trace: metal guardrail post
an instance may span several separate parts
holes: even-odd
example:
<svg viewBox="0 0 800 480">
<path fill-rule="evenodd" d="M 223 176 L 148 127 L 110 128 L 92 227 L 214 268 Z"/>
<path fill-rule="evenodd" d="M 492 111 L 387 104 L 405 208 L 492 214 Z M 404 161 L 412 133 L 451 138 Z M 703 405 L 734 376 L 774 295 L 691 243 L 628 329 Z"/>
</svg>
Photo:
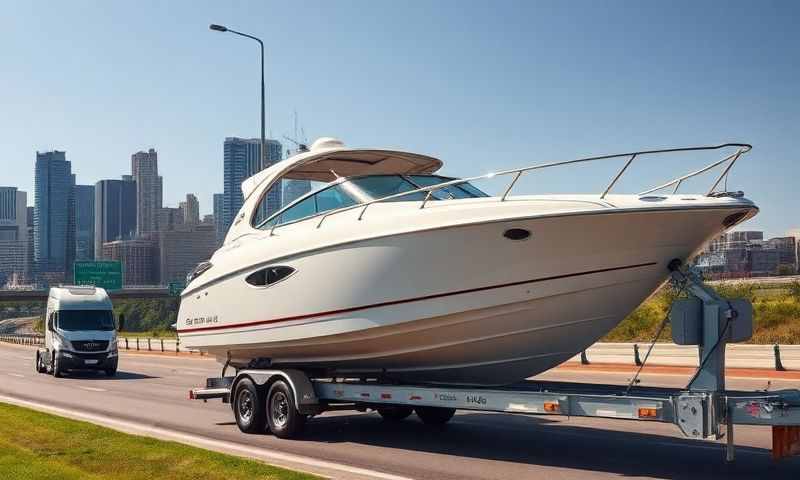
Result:
<svg viewBox="0 0 800 480">
<path fill-rule="evenodd" d="M 775 344 L 773 349 L 774 351 L 775 370 L 778 371 L 786 371 L 786 369 L 782 364 L 780 353 L 780 348 L 778 344 Z"/>
<path fill-rule="evenodd" d="M 164 342 L 163 338 L 161 340 L 160 338 L 161 349 L 162 354 L 164 351 Z"/>
<path fill-rule="evenodd" d="M 642 362 L 640 356 L 639 348 L 638 344 L 634 343 L 633 348 L 634 346 L 634 361 L 636 366 L 642 366 Z"/>
<path fill-rule="evenodd" d="M 125 342 L 125 350 L 129 350 L 129 342 L 127 337 L 124 338 Z"/>
<path fill-rule="evenodd" d="M 136 337 L 136 350 L 139 351 L 140 349 L 139 343 L 139 339 L 140 338 Z"/>
<path fill-rule="evenodd" d="M 587 357 L 586 351 L 584 349 L 581 353 L 580 360 L 582 365 L 589 365 L 590 363 Z"/>
<path fill-rule="evenodd" d="M 152 351 L 151 344 L 151 339 L 149 338 L 147 339 L 148 351 Z"/>
</svg>

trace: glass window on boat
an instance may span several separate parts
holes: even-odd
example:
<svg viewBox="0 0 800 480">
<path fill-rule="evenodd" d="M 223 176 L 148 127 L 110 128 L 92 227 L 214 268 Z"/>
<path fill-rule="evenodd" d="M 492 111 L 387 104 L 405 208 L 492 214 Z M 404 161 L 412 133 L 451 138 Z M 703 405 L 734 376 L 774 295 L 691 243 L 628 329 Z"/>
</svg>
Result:
<svg viewBox="0 0 800 480">
<path fill-rule="evenodd" d="M 417 190 L 419 187 L 403 177 L 398 175 L 375 175 L 350 179 L 346 183 L 354 188 L 370 200 L 374 200 L 410 191 Z M 426 194 L 423 192 L 418 192 L 386 201 L 419 201 L 424 200 Z"/>
<path fill-rule="evenodd" d="M 289 207 L 280 214 L 262 225 L 258 228 L 271 228 L 275 225 L 279 225 L 293 222 L 325 212 L 354 205 L 360 203 L 344 190 L 341 185 L 335 185 L 314 194 Z"/>
<path fill-rule="evenodd" d="M 459 184 L 447 186 L 433 192 L 432 196 L 439 199 L 458 199 L 482 197 L 489 196 L 475 187 L 468 183 Z M 420 187 L 427 187 L 455 180 L 454 178 L 443 177 L 435 175 L 410 175 L 409 179 Z"/>
</svg>

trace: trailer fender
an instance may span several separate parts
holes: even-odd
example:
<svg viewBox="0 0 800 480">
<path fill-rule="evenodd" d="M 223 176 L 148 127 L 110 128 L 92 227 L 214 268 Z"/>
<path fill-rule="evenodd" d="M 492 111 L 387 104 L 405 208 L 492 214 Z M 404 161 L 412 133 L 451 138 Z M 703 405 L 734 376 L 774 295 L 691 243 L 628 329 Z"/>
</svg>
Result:
<svg viewBox="0 0 800 480">
<path fill-rule="evenodd" d="M 302 371 L 293 369 L 273 370 L 249 370 L 245 369 L 240 371 L 237 376 L 231 387 L 231 392 L 235 392 L 235 388 L 240 380 L 245 377 L 250 378 L 257 386 L 268 389 L 271 384 L 280 379 L 286 381 L 290 386 L 294 395 L 295 404 L 300 412 L 306 414 L 314 414 L 319 413 L 320 409 L 319 400 L 309 379 Z"/>
</svg>

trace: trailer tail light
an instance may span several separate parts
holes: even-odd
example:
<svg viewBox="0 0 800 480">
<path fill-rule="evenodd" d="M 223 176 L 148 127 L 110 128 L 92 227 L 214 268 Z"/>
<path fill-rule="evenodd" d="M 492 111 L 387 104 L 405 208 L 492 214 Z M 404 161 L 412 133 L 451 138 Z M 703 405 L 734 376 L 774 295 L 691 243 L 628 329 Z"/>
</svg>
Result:
<svg viewBox="0 0 800 480">
<path fill-rule="evenodd" d="M 642 407 L 638 409 L 638 418 L 658 418 L 658 409 L 651 407 Z"/>
<path fill-rule="evenodd" d="M 543 407 L 544 405 L 544 411 L 550 413 L 559 413 L 560 408 L 558 402 L 544 402 Z"/>
<path fill-rule="evenodd" d="M 381 395 L 381 399 L 386 400 L 391 399 L 392 397 L 392 395 L 388 393 L 382 393 Z"/>
<path fill-rule="evenodd" d="M 772 426 L 772 456 L 773 460 L 777 460 L 795 455 L 800 455 L 800 426 Z"/>
<path fill-rule="evenodd" d="M 191 388 L 189 391 L 188 398 L 189 400 L 193 400 L 195 398 L 194 396 L 194 392 Z"/>
</svg>

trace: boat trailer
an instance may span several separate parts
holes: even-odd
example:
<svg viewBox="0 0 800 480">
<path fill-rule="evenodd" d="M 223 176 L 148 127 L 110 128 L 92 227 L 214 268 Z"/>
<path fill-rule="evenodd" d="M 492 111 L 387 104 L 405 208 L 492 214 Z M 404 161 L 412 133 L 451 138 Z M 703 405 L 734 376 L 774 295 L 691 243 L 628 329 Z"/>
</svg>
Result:
<svg viewBox="0 0 800 480">
<path fill-rule="evenodd" d="M 698 346 L 700 367 L 685 388 L 644 387 L 636 385 L 635 379 L 627 386 L 562 382 L 525 381 L 505 387 L 475 387 L 393 384 L 371 379 L 311 378 L 302 370 L 273 368 L 241 369 L 233 376 L 224 376 L 207 379 L 206 387 L 189 390 L 189 398 L 204 400 L 219 398 L 232 405 L 239 429 L 253 431 L 253 420 L 257 429 L 270 428 L 277 437 L 286 438 L 298 436 L 307 418 L 330 410 L 359 410 L 376 409 L 386 418 L 401 419 L 415 411 L 425 423 L 446 423 L 457 409 L 536 415 L 557 415 L 622 419 L 675 424 L 685 437 L 696 439 L 726 439 L 726 460 L 732 462 L 735 456 L 734 425 L 759 425 L 772 427 L 772 456 L 775 460 L 800 453 L 800 390 L 760 391 L 733 391 L 725 389 L 725 348 L 727 343 L 748 340 L 752 334 L 752 307 L 748 300 L 727 300 L 703 283 L 701 275 L 693 269 L 681 269 L 679 263 L 670 264 L 671 280 L 678 290 L 689 295 L 675 301 L 671 308 L 669 318 L 674 343 Z"/>
</svg>

